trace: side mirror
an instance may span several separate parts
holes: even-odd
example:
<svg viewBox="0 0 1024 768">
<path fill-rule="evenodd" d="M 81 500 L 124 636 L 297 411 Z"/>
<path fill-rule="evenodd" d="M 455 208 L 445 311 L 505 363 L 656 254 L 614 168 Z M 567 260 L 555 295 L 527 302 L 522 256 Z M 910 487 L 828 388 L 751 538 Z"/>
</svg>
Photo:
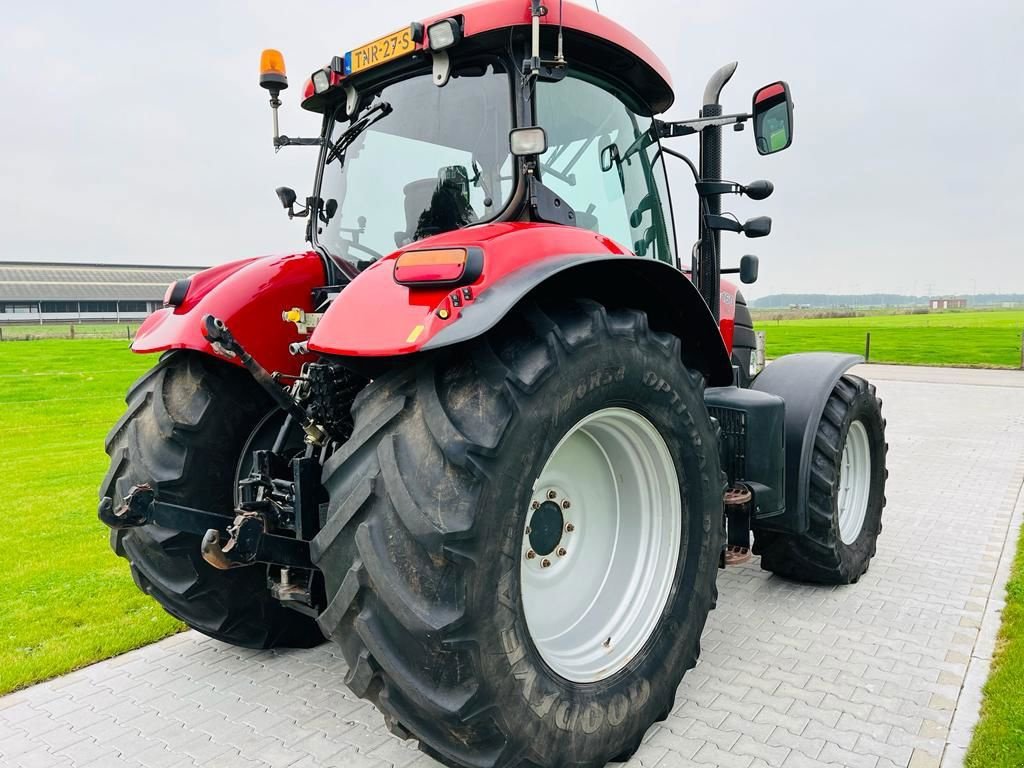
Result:
<svg viewBox="0 0 1024 768">
<path fill-rule="evenodd" d="M 763 200 L 770 196 L 774 190 L 774 186 L 772 182 L 768 180 L 756 180 L 742 188 L 743 193 L 752 200 Z"/>
<path fill-rule="evenodd" d="M 752 111 L 753 129 L 757 150 L 761 155 L 771 154 L 788 148 L 792 142 L 793 105 L 788 86 L 785 82 L 780 81 L 762 87 L 754 93 Z"/>
<path fill-rule="evenodd" d="M 759 266 L 759 260 L 757 256 L 753 255 L 745 255 L 741 258 L 739 271 L 740 279 L 743 284 L 754 284 L 758 278 Z"/>
<path fill-rule="evenodd" d="M 747 220 L 743 225 L 742 230 L 748 238 L 756 238 L 768 236 L 771 232 L 772 224 L 771 218 L 766 216 L 762 216 Z"/>
<path fill-rule="evenodd" d="M 297 199 L 296 192 L 290 187 L 277 187 L 275 191 L 282 205 L 286 209 L 291 209 Z"/>
</svg>

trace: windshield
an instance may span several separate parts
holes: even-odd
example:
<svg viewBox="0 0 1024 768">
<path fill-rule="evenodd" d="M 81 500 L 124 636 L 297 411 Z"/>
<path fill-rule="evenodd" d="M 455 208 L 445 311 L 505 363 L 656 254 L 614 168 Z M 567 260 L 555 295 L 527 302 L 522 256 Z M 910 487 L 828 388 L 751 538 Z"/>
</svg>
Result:
<svg viewBox="0 0 1024 768">
<path fill-rule="evenodd" d="M 324 206 L 317 222 L 317 242 L 335 255 L 353 261 L 371 261 L 426 237 L 491 219 L 505 208 L 514 186 L 514 165 L 509 150 L 509 132 L 512 128 L 510 79 L 497 63 L 456 72 L 444 87 L 436 87 L 429 72 L 387 86 L 363 101 L 364 109 L 351 123 L 340 110 L 332 125 L 319 194 Z M 368 126 L 352 140 L 351 128 L 358 132 L 361 118 Z M 343 153 L 335 149 L 351 140 Z"/>
</svg>

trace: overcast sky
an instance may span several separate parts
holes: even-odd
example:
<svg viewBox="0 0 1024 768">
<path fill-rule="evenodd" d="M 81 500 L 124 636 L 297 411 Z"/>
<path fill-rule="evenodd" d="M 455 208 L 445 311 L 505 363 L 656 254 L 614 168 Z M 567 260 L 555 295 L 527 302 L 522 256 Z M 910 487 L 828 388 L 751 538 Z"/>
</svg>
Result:
<svg viewBox="0 0 1024 768">
<path fill-rule="evenodd" d="M 738 58 L 741 66 L 722 99 L 727 111 L 746 109 L 755 87 L 779 78 L 790 82 L 796 104 L 795 143 L 787 152 L 759 159 L 749 133 L 726 135 L 725 176 L 742 182 L 765 176 L 776 183 L 776 194 L 766 202 L 737 201 L 729 205 L 741 218 L 769 213 L 776 224 L 772 237 L 752 242 L 725 235 L 726 263 L 749 251 L 761 255 L 761 281 L 747 292 L 755 297 L 778 292 L 1024 292 L 1024 3 L 1019 0 L 849 0 L 842 2 L 739 0 L 600 0 L 601 10 L 650 42 L 673 74 L 677 97 L 670 118 L 694 117 L 707 76 L 720 64 Z M 310 190 L 315 156 L 311 148 L 286 148 L 275 156 L 270 145 L 270 114 L 265 93 L 257 85 L 258 57 L 263 47 L 279 47 L 285 54 L 293 88 L 283 93 L 282 130 L 290 135 L 315 135 L 319 121 L 297 105 L 307 74 L 342 52 L 416 19 L 451 8 L 446 0 L 375 0 L 364 5 L 348 0 L 288 2 L 64 2 L 6 4 L 0 24 L 0 92 L 5 102 L 1 118 L 0 259 L 201 264 L 303 248 L 302 223 L 288 221 L 272 191 L 282 183 L 304 195 Z M 689 174 L 673 174 L 680 244 L 688 248 L 695 211 Z M 672 145 L 696 156 L 696 141 L 683 138 Z"/>
</svg>

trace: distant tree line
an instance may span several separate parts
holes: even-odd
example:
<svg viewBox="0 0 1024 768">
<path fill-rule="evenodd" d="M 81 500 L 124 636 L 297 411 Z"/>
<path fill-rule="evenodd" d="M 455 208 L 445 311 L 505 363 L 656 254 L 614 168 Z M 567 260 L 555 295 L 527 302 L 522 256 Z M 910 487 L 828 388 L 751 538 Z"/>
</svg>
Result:
<svg viewBox="0 0 1024 768">
<path fill-rule="evenodd" d="M 872 294 L 777 294 L 759 298 L 750 302 L 751 307 L 761 309 L 784 309 L 795 305 L 802 308 L 847 308 L 928 306 L 929 297 L 879 293 Z M 989 307 L 1007 304 L 1024 304 L 1024 294 L 984 294 L 970 295 L 956 294 L 967 298 L 968 307 Z"/>
</svg>

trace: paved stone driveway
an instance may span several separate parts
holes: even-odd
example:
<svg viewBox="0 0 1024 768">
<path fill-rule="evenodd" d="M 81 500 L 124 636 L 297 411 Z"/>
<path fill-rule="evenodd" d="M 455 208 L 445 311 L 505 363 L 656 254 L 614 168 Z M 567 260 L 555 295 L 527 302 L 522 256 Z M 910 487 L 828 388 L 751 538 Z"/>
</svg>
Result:
<svg viewBox="0 0 1024 768">
<path fill-rule="evenodd" d="M 877 558 L 858 586 L 829 589 L 794 585 L 759 570 L 756 563 L 721 574 L 721 599 L 707 626 L 701 663 L 684 681 L 672 717 L 652 729 L 630 768 L 708 765 L 741 767 L 838 765 L 871 768 L 939 766 L 958 764 L 972 724 L 997 621 L 1002 588 L 993 589 L 1024 473 L 1024 374 L 873 367 L 863 372 L 878 383 L 889 422 L 889 505 Z M 304 652 L 249 652 L 188 633 L 0 699 L 0 766 L 239 766 L 344 767 L 437 766 L 432 760 L 385 732 L 380 715 L 341 686 L 343 663 L 330 645 Z"/>
</svg>

